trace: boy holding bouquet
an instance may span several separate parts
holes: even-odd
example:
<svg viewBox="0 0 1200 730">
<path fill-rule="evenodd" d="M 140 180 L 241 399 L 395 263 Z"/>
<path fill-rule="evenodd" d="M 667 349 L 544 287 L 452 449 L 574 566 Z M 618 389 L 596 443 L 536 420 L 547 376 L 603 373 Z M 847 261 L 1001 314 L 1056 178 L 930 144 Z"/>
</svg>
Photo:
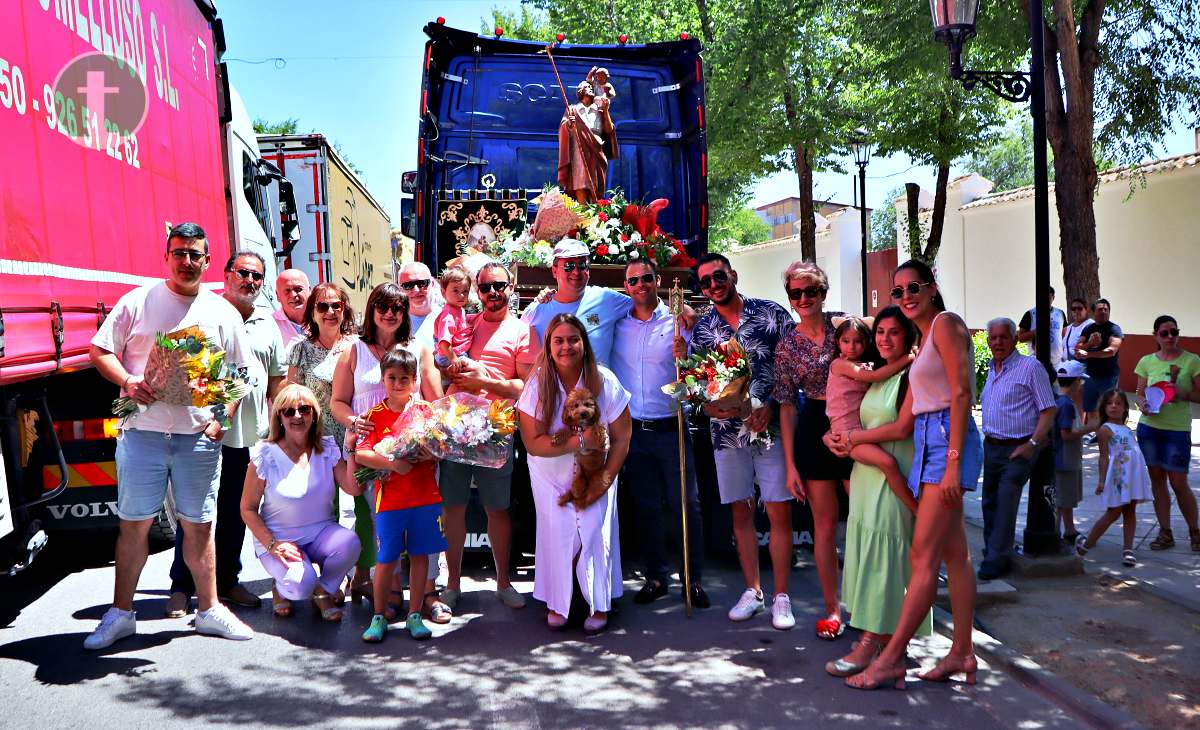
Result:
<svg viewBox="0 0 1200 730">
<path fill-rule="evenodd" d="M 401 554 L 407 552 L 409 559 L 410 608 L 405 627 L 414 639 L 428 639 L 432 634 L 421 618 L 422 595 L 412 587 L 425 585 L 428 555 L 444 551 L 448 547 L 441 526 L 441 497 L 436 479 L 434 460 L 423 447 L 400 459 L 392 456 L 404 442 L 419 438 L 419 434 L 403 431 L 398 422 L 404 414 L 420 402 L 414 399 L 417 373 L 417 359 L 408 351 L 398 346 L 382 357 L 380 367 L 387 398 L 364 415 L 373 425 L 372 433 L 359 444 L 355 454 L 356 464 L 387 473 L 379 482 L 373 500 L 376 536 L 378 541 L 376 576 L 390 576 Z M 365 642 L 381 642 L 393 617 L 388 615 L 387 604 L 390 581 L 376 579 L 374 583 L 374 617 L 362 637 Z"/>
</svg>

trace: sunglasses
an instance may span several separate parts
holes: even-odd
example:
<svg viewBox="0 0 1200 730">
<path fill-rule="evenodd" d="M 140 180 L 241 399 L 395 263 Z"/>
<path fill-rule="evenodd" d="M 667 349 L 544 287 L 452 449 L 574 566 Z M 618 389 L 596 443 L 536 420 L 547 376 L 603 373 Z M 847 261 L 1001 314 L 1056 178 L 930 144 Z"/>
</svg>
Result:
<svg viewBox="0 0 1200 730">
<path fill-rule="evenodd" d="M 291 418 L 298 414 L 303 417 L 311 416 L 314 411 L 312 405 L 304 404 L 297 407 L 290 407 L 282 408 L 280 412 L 285 418 Z"/>
<path fill-rule="evenodd" d="M 730 279 L 728 272 L 721 270 L 716 270 L 709 276 L 701 277 L 698 282 L 700 290 L 710 289 L 715 284 L 726 284 Z"/>
<path fill-rule="evenodd" d="M 209 255 L 205 252 L 188 249 L 174 249 L 170 251 L 171 256 L 178 260 L 188 259 L 195 264 L 203 261 Z"/>
<path fill-rule="evenodd" d="M 645 284 L 653 284 L 656 279 L 656 274 L 647 272 L 639 276 L 626 277 L 626 284 L 632 287 L 640 283 Z"/>
<path fill-rule="evenodd" d="M 917 296 L 923 288 L 932 286 L 932 283 L 914 282 L 910 282 L 904 287 L 896 286 L 891 289 L 890 295 L 893 300 L 899 300 L 906 293 L 912 296 Z"/>
<path fill-rule="evenodd" d="M 263 273 L 247 269 L 236 269 L 235 272 L 238 278 L 243 279 L 249 278 L 256 282 L 260 282 L 266 277 Z"/>
<path fill-rule="evenodd" d="M 394 315 L 398 315 L 407 311 L 405 305 L 396 303 L 397 304 L 377 303 L 375 306 L 375 310 L 380 314 L 384 314 L 389 312 Z"/>
<path fill-rule="evenodd" d="M 827 290 L 825 287 L 817 285 L 807 287 L 792 289 L 787 289 L 787 293 L 789 300 L 796 301 L 806 297 L 813 299 L 819 298 L 825 294 Z"/>
<path fill-rule="evenodd" d="M 581 271 L 586 271 L 590 269 L 590 263 L 586 261 L 580 262 L 568 262 L 563 264 L 562 267 L 563 271 L 567 273 L 571 273 L 578 269 Z"/>
<path fill-rule="evenodd" d="M 339 312 L 343 309 L 343 303 L 339 301 L 335 302 L 317 302 L 315 305 L 316 310 L 320 313 L 325 313 L 330 311 Z"/>
<path fill-rule="evenodd" d="M 411 291 L 417 288 L 424 289 L 428 289 L 431 283 L 431 279 L 418 279 L 416 280 L 412 280 L 400 283 L 399 286 L 406 291 Z"/>
<path fill-rule="evenodd" d="M 1158 332 L 1158 336 L 1165 338 L 1169 337 L 1173 338 L 1177 338 L 1180 334 L 1180 330 L 1176 328 L 1172 328 L 1170 329 L 1165 329 Z"/>
<path fill-rule="evenodd" d="M 509 286 L 509 282 L 505 281 L 495 281 L 491 282 L 480 283 L 477 285 L 478 289 L 481 294 L 494 293 L 501 293 Z"/>
</svg>

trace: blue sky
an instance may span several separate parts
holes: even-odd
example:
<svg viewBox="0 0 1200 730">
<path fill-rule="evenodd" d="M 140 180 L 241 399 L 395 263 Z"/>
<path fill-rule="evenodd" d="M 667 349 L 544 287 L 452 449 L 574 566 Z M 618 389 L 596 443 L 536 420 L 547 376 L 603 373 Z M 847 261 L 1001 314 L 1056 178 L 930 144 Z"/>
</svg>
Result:
<svg viewBox="0 0 1200 730">
<path fill-rule="evenodd" d="M 401 194 L 400 175 L 415 166 L 419 94 L 425 23 L 443 15 L 451 26 L 477 31 L 492 8 L 517 9 L 520 3 L 513 0 L 342 0 L 337 3 L 313 0 L 216 0 L 219 16 L 224 19 L 231 81 L 241 94 L 251 116 L 275 120 L 297 117 L 302 132 L 317 131 L 337 141 L 359 169 L 369 190 L 398 224 Z M 873 160 L 868 170 L 868 204 L 876 208 L 889 190 L 910 180 L 931 189 L 935 171 L 901 156 Z M 796 174 L 786 170 L 756 184 L 751 205 L 758 205 L 798 193 Z M 852 195 L 851 174 L 820 173 L 815 176 L 815 197 L 849 203 Z M 1192 131 L 1181 127 L 1164 140 L 1162 156 L 1194 150 Z"/>
</svg>

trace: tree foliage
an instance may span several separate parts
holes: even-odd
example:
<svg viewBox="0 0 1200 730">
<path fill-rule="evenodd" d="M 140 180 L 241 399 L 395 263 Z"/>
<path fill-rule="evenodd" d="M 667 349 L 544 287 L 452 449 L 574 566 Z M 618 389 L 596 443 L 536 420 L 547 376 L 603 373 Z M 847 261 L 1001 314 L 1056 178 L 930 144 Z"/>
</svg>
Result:
<svg viewBox="0 0 1200 730">
<path fill-rule="evenodd" d="M 271 122 L 261 117 L 256 117 L 253 122 L 253 129 L 256 134 L 273 135 L 292 135 L 298 132 L 298 118 L 288 118 L 283 120 Z"/>
<path fill-rule="evenodd" d="M 772 229 L 752 208 L 742 207 L 711 227 L 709 234 L 710 250 L 722 252 L 726 252 L 735 247 L 744 247 L 762 243 L 770 239 Z"/>
<path fill-rule="evenodd" d="M 883 204 L 872 210 L 869 223 L 870 232 L 869 243 L 869 250 L 873 252 L 885 250 L 897 247 L 896 214 L 895 202 L 904 195 L 904 189 L 901 185 L 891 189 L 884 198 Z"/>
</svg>

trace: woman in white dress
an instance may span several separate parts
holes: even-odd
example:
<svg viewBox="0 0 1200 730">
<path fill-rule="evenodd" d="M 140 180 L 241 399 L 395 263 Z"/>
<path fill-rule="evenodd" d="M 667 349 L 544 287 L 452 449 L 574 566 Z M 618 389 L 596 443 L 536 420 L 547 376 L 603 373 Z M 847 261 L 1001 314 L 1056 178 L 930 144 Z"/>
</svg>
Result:
<svg viewBox="0 0 1200 730">
<path fill-rule="evenodd" d="M 522 440 L 526 446 L 537 521 L 536 533 L 534 597 L 548 604 L 547 626 L 556 630 L 566 625 L 575 579 L 590 610 L 583 628 L 592 634 L 604 630 L 612 601 L 623 593 L 617 521 L 617 477 L 628 451 L 632 424 L 627 406 L 630 396 L 609 369 L 598 366 L 582 323 L 571 314 L 556 315 L 548 325 L 543 349 L 518 402 Z M 610 443 L 601 479 L 610 486 L 599 498 L 579 510 L 571 503 L 559 506 L 559 498 L 569 490 L 576 469 L 575 454 L 584 449 L 602 448 L 602 437 L 592 427 L 576 434 L 564 428 L 561 411 L 570 390 L 586 387 L 596 398 L 600 422 L 607 425 Z"/>
</svg>

